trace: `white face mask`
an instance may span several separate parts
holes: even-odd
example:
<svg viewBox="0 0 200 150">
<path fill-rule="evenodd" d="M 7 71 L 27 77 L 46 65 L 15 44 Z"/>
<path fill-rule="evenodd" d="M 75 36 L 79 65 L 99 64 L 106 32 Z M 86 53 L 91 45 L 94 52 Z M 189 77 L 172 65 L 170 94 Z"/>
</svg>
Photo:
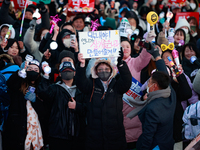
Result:
<svg viewBox="0 0 200 150">
<path fill-rule="evenodd" d="M 196 4 L 194 3 L 190 3 L 190 7 L 192 8 L 193 11 L 196 7 Z"/>
<path fill-rule="evenodd" d="M 158 0 L 154 0 L 149 4 L 152 5 L 156 5 L 157 1 Z"/>
<path fill-rule="evenodd" d="M 147 93 L 149 93 L 149 89 L 155 84 L 152 84 L 149 88 L 147 84 Z"/>
<path fill-rule="evenodd" d="M 135 26 L 131 26 L 131 27 L 133 31 L 137 28 Z"/>
<path fill-rule="evenodd" d="M 68 48 L 70 47 L 71 38 L 70 40 L 70 38 L 68 39 L 64 39 L 63 42 L 64 46 Z"/>
<path fill-rule="evenodd" d="M 182 28 L 185 32 L 185 34 L 188 34 L 188 29 Z"/>
</svg>

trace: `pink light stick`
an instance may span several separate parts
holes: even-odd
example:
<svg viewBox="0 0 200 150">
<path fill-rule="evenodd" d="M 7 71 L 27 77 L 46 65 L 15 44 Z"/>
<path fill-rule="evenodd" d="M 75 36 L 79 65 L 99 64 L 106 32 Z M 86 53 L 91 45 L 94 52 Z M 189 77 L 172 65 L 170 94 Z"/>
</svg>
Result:
<svg viewBox="0 0 200 150">
<path fill-rule="evenodd" d="M 94 21 L 91 20 L 92 24 L 91 26 L 92 30 L 93 31 L 97 31 L 97 29 L 100 25 L 101 26 L 98 22 L 98 19 Z"/>
<path fill-rule="evenodd" d="M 51 16 L 50 19 L 52 20 L 51 23 L 52 25 L 49 33 L 51 34 L 52 33 L 55 26 L 59 21 L 62 21 L 60 20 L 62 19 L 58 18 L 58 14 L 54 16 Z"/>
<path fill-rule="evenodd" d="M 180 64 L 179 59 L 179 54 L 177 50 L 175 48 L 172 52 L 172 55 L 175 61 L 177 66 Z"/>
</svg>

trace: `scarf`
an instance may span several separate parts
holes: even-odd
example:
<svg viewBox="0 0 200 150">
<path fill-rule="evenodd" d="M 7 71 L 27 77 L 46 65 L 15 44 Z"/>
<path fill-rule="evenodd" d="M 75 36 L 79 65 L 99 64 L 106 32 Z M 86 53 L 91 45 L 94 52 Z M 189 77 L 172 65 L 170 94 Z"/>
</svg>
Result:
<svg viewBox="0 0 200 150">
<path fill-rule="evenodd" d="M 40 125 L 37 114 L 32 106 L 30 101 L 28 99 L 26 104 L 27 112 L 27 134 L 25 142 L 25 150 L 30 150 L 31 148 L 31 142 L 33 146 L 33 149 L 35 150 L 39 150 L 43 147 L 44 143 L 43 145 L 43 140 L 42 133 Z"/>
<path fill-rule="evenodd" d="M 136 99 L 128 99 L 131 104 L 132 105 L 137 108 L 135 108 L 135 109 L 130 112 L 127 116 L 127 117 L 131 119 L 135 117 L 138 113 L 141 110 L 149 103 L 153 100 L 161 97 L 166 98 L 170 96 L 171 92 L 171 90 L 169 86 L 167 87 L 169 88 L 164 89 L 151 92 L 147 94 L 147 99 L 145 101 L 141 101 L 141 99 L 137 97 Z"/>
</svg>

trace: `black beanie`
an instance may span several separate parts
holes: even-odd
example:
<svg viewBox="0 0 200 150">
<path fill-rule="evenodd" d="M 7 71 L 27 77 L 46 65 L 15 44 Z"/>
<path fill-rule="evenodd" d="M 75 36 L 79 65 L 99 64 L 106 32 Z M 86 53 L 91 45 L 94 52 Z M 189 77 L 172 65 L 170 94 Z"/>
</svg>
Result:
<svg viewBox="0 0 200 150">
<path fill-rule="evenodd" d="M 33 15 L 33 10 L 30 8 L 26 8 L 26 11 L 28 11 L 32 13 Z"/>
<path fill-rule="evenodd" d="M 59 55 L 59 57 L 58 62 L 61 63 L 62 59 L 66 57 L 69 57 L 73 59 L 75 65 L 75 60 L 74 53 L 72 53 L 72 52 L 67 50 L 63 50 Z"/>
</svg>

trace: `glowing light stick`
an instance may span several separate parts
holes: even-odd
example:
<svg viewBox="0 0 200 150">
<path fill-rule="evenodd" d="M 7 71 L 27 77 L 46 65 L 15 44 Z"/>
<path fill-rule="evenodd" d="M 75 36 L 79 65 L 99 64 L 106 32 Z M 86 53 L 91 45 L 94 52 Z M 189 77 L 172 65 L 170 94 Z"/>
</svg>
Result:
<svg viewBox="0 0 200 150">
<path fill-rule="evenodd" d="M 150 30 L 153 30 L 153 25 L 157 23 L 158 19 L 158 16 L 156 12 L 152 11 L 148 13 L 146 18 L 148 23 L 150 24 Z"/>
<path fill-rule="evenodd" d="M 173 13 L 170 11 L 168 11 L 166 15 L 168 23 L 170 23 L 171 18 L 173 17 Z M 165 37 L 166 39 L 167 32 L 165 28 Z M 167 25 L 166 27 L 168 27 Z"/>
<path fill-rule="evenodd" d="M 97 31 L 97 29 L 100 25 L 101 26 L 98 22 L 98 19 L 94 21 L 91 20 L 92 24 L 91 26 L 92 30 L 93 31 Z"/>
<path fill-rule="evenodd" d="M 166 58 L 168 59 L 170 64 L 173 68 L 177 76 L 180 74 L 177 68 L 175 68 L 175 65 L 169 56 Z"/>
<path fill-rule="evenodd" d="M 168 23 L 169 21 L 170 23 L 171 18 L 173 17 L 173 13 L 170 11 L 168 11 L 166 15 Z"/>
<path fill-rule="evenodd" d="M 183 46 L 185 44 L 184 40 L 180 40 L 178 46 Z"/>
<path fill-rule="evenodd" d="M 58 18 L 58 14 L 54 16 L 51 16 L 50 19 L 52 20 L 51 23 L 52 25 L 49 33 L 51 34 L 52 33 L 55 26 L 59 21 L 62 21 L 60 20 L 62 19 Z"/>
<path fill-rule="evenodd" d="M 12 29 L 12 25 L 9 25 L 9 28 L 6 34 L 5 39 L 5 43 L 9 37 L 10 33 Z"/>
<path fill-rule="evenodd" d="M 20 37 L 22 36 L 22 32 L 24 20 L 26 9 L 26 5 L 27 7 L 28 0 L 26 0 L 25 7 L 24 5 L 24 10 L 22 19 L 21 23 L 20 32 L 19 38 Z"/>
<path fill-rule="evenodd" d="M 177 50 L 175 48 L 172 52 L 172 55 L 175 61 L 177 66 L 180 64 L 179 59 L 179 54 Z"/>
</svg>

